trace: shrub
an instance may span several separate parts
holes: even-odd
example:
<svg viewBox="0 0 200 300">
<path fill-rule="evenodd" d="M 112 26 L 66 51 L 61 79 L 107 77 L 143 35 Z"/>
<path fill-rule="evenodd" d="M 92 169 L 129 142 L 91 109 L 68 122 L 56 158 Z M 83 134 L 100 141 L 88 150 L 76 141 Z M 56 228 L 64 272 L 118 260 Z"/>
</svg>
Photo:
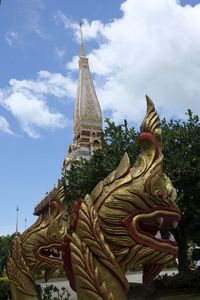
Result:
<svg viewBox="0 0 200 300">
<path fill-rule="evenodd" d="M 200 289 L 200 268 L 198 268 L 193 271 L 187 273 L 183 273 L 175 274 L 171 276 L 168 276 L 167 274 L 160 276 L 156 279 L 154 280 L 154 284 L 156 288 L 161 289 L 195 289 Z"/>
<path fill-rule="evenodd" d="M 3 300 L 11 299 L 11 294 L 9 281 L 7 280 L 0 280 L 0 299 Z"/>
<path fill-rule="evenodd" d="M 196 261 L 200 260 L 200 249 L 194 249 L 192 253 L 192 259 Z"/>
<path fill-rule="evenodd" d="M 68 288 L 63 287 L 60 289 L 55 286 L 52 283 L 51 285 L 47 285 L 44 287 L 43 287 L 39 285 L 36 286 L 38 294 L 39 299 L 42 300 L 69 300 L 70 298 L 70 294 L 67 289 Z"/>
</svg>

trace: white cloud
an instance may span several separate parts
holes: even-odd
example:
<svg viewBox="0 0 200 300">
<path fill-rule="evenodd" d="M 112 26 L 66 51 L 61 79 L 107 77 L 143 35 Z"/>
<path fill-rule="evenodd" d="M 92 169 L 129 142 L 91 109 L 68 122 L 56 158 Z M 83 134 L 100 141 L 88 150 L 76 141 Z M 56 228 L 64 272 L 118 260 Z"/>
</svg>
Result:
<svg viewBox="0 0 200 300">
<path fill-rule="evenodd" d="M 103 110 L 111 110 L 113 118 L 117 121 L 121 120 L 125 117 L 133 121 L 139 122 L 144 114 L 145 108 L 145 94 L 148 94 L 154 101 L 158 110 L 168 117 L 183 117 L 186 110 L 190 108 L 196 113 L 200 113 L 200 87 L 199 83 L 200 75 L 200 61 L 199 57 L 200 49 L 200 4 L 193 7 L 188 5 L 183 7 L 176 0 L 127 0 L 120 6 L 123 13 L 122 17 L 115 20 L 107 24 L 103 24 L 98 21 L 94 21 L 90 23 L 86 22 L 83 32 L 85 39 L 96 38 L 100 45 L 88 55 L 90 63 L 91 69 L 96 74 L 95 78 L 98 96 Z M 79 26 L 62 17 L 65 27 L 73 30 L 76 38 L 79 33 Z M 77 57 L 67 64 L 68 69 L 75 70 L 77 63 Z"/>
<path fill-rule="evenodd" d="M 2 116 L 0 116 L 0 131 L 1 131 L 8 134 L 14 134 L 12 130 L 11 131 L 10 126 L 6 118 Z"/>
<path fill-rule="evenodd" d="M 104 26 L 99 20 L 95 20 L 90 23 L 89 23 L 87 19 L 82 19 L 81 21 L 84 25 L 84 40 L 98 39 L 96 38 L 99 36 L 103 36 L 104 34 Z M 79 42 L 80 40 L 80 25 L 77 23 L 73 22 L 66 16 L 60 11 L 58 11 L 54 17 L 55 22 L 58 26 L 60 23 L 64 25 L 65 29 L 70 29 L 74 30 L 76 41 Z"/>
<path fill-rule="evenodd" d="M 62 48 L 55 47 L 54 51 L 55 55 L 55 58 L 59 61 L 61 61 L 63 58 L 65 54 L 65 50 Z"/>
<path fill-rule="evenodd" d="M 63 24 L 66 29 L 78 29 L 78 26 L 80 26 L 76 23 L 71 22 L 68 17 L 66 17 L 62 11 L 58 11 L 54 16 L 54 18 L 56 25 L 58 25 Z"/>
<path fill-rule="evenodd" d="M 51 111 L 50 110 L 47 105 L 44 101 L 35 97 L 30 93 L 14 92 L 9 97 L 5 99 L 4 103 L 4 107 L 7 108 L 20 123 L 23 129 L 29 136 L 33 138 L 37 138 L 40 136 L 39 132 L 34 128 L 52 128 L 65 127 L 66 123 L 64 117 L 60 113 Z"/>
<path fill-rule="evenodd" d="M 20 44 L 21 44 L 21 39 L 18 33 L 19 32 L 7 32 L 5 36 L 6 41 L 10 47 L 14 47 Z"/>
<path fill-rule="evenodd" d="M 55 110 L 55 108 L 50 107 L 50 103 L 47 103 L 47 97 L 55 96 L 59 99 L 74 97 L 75 91 L 75 83 L 69 78 L 67 78 L 58 73 L 51 73 L 47 71 L 40 71 L 36 80 L 22 80 L 10 79 L 10 87 L 0 90 L 0 104 L 12 114 L 19 122 L 23 131 L 33 138 L 38 138 L 40 135 L 40 128 L 52 129 L 64 127 L 71 123 L 63 115 Z"/>
<path fill-rule="evenodd" d="M 44 96 L 48 94 L 57 97 L 62 98 L 67 97 L 71 97 L 73 98 L 75 93 L 76 87 L 74 81 L 69 77 L 64 77 L 62 74 L 58 73 L 51 73 L 47 71 L 40 71 L 37 75 L 37 79 L 35 80 L 21 80 L 11 79 L 10 82 L 9 82 L 13 92 L 20 91 L 24 92 L 28 91 L 34 94 L 39 96 L 43 95 Z"/>
</svg>

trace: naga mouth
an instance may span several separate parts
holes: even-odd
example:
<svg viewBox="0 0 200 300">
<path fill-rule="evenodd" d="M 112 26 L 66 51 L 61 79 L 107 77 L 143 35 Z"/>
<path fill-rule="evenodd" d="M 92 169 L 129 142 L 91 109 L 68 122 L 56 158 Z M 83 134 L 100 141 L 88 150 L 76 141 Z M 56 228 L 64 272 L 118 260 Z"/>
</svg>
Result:
<svg viewBox="0 0 200 300">
<path fill-rule="evenodd" d="M 178 248 L 174 237 L 171 231 L 176 228 L 180 219 L 180 214 L 178 210 L 164 207 L 159 207 L 155 209 L 153 209 L 136 211 L 125 219 L 124 222 L 132 237 L 136 242 L 160 251 L 166 252 L 173 255 L 177 255 Z"/>
<path fill-rule="evenodd" d="M 149 218 L 139 221 L 139 225 L 140 231 L 151 237 L 152 237 L 158 240 L 167 241 L 173 244 L 177 244 L 176 243 L 175 239 L 171 231 L 177 227 L 178 223 L 177 219 L 168 216 L 162 215 L 163 216 L 159 216 L 156 218 Z"/>
<path fill-rule="evenodd" d="M 52 245 L 45 246 L 41 246 L 37 251 L 37 256 L 39 256 L 40 260 L 46 261 L 57 265 L 60 264 L 58 265 L 62 264 L 62 245 L 60 244 L 50 244 Z"/>
</svg>

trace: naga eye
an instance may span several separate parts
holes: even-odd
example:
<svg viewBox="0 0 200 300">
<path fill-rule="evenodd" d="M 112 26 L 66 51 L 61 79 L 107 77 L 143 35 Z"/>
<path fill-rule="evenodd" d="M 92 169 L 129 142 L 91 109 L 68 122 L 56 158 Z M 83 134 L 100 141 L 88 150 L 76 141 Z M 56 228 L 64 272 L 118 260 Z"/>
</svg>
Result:
<svg viewBox="0 0 200 300">
<path fill-rule="evenodd" d="M 55 240 L 57 236 L 56 233 L 53 233 L 52 236 L 52 238 L 55 238 Z"/>
<path fill-rule="evenodd" d="M 157 198 L 159 199 L 163 199 L 164 197 L 164 196 L 163 192 L 159 191 L 156 193 Z"/>
</svg>

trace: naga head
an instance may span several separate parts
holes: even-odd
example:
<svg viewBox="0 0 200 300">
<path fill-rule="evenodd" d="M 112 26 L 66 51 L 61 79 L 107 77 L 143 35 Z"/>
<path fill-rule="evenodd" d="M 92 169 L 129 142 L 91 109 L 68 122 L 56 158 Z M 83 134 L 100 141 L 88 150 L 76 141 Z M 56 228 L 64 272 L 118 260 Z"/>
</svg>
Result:
<svg viewBox="0 0 200 300">
<path fill-rule="evenodd" d="M 45 270 L 45 280 L 47 281 L 55 270 L 62 265 L 62 251 L 64 232 L 64 226 L 62 218 L 62 209 L 64 194 L 64 188 L 62 187 L 57 190 L 55 200 L 51 202 L 51 211 L 46 216 L 40 215 L 36 222 L 28 229 L 22 234 L 21 239 L 21 244 L 22 248 L 23 256 L 29 269 L 35 273 L 41 270 Z"/>
<path fill-rule="evenodd" d="M 27 287 L 23 285 L 24 277 L 25 273 L 34 283 L 34 276 L 37 271 L 45 271 L 44 278 L 47 281 L 57 268 L 62 265 L 62 251 L 64 232 L 64 225 L 62 219 L 62 213 L 61 209 L 64 196 L 64 190 L 62 186 L 56 191 L 55 201 L 51 202 L 52 207 L 51 212 L 47 216 L 40 215 L 34 224 L 26 230 L 24 232 L 21 236 L 16 236 L 13 243 L 10 256 L 7 263 L 7 273 L 10 280 L 20 289 L 25 291 Z M 20 277 L 15 274 L 21 274 Z"/>
<path fill-rule="evenodd" d="M 124 271 L 131 269 L 140 264 L 143 264 L 143 280 L 145 283 L 151 280 L 160 272 L 164 265 L 175 259 L 178 251 L 177 244 L 171 231 L 176 227 L 180 218 L 180 211 L 176 204 L 176 191 L 171 181 L 162 170 L 163 155 L 161 151 L 162 143 L 161 139 L 162 135 L 159 118 L 153 103 L 149 97 L 147 97 L 147 112 L 141 127 L 141 132 L 139 136 L 139 142 L 141 146 L 141 152 L 133 167 L 131 168 L 128 155 L 125 153 L 117 169 L 95 187 L 91 194 L 92 201 L 98 215 L 100 227 L 109 246 L 119 264 Z"/>
</svg>

